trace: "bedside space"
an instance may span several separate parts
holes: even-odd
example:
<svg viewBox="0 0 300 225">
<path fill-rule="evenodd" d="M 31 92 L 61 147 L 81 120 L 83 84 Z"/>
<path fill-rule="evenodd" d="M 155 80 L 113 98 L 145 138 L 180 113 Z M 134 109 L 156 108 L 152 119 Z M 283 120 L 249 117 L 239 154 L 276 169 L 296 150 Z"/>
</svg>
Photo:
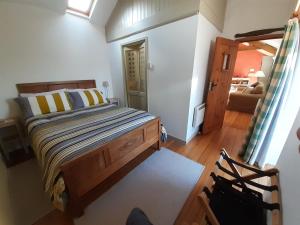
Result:
<svg viewBox="0 0 300 225">
<path fill-rule="evenodd" d="M 1 120 L 0 121 L 0 150 L 1 156 L 6 166 L 6 167 L 10 167 L 27 160 L 33 157 L 33 154 L 25 140 L 24 134 L 19 123 L 16 119 L 12 118 Z"/>
</svg>

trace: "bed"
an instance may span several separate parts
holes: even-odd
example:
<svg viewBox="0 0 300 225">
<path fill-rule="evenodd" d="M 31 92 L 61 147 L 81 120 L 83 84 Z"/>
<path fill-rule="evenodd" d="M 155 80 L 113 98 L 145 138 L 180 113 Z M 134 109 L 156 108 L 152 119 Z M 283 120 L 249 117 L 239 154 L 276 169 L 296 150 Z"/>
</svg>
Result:
<svg viewBox="0 0 300 225">
<path fill-rule="evenodd" d="M 54 183 L 59 185 L 59 181 L 63 180 L 64 190 L 68 195 L 64 211 L 74 217 L 80 217 L 84 212 L 84 208 L 102 194 L 155 151 L 160 149 L 160 119 L 147 113 L 133 109 L 127 108 L 121 108 L 107 104 L 103 106 L 97 106 L 85 109 L 35 117 L 27 120 L 26 125 L 35 152 L 39 163 L 44 167 L 43 176 L 45 180 L 45 186 L 49 188 Z M 96 84 L 94 80 L 81 80 L 75 81 L 52 82 L 17 84 L 18 94 L 31 93 L 38 93 L 56 90 L 65 88 L 70 89 L 81 89 L 96 88 Z M 76 151 L 72 148 L 72 153 L 65 158 L 60 149 L 68 149 L 69 143 L 76 139 Z M 81 142 L 82 133 L 94 135 L 87 139 L 85 136 Z M 47 156 L 42 154 L 46 147 L 51 150 Z M 92 139 L 94 144 L 89 144 Z M 84 140 L 88 140 L 85 144 Z M 85 133 L 86 130 L 90 131 Z"/>
</svg>

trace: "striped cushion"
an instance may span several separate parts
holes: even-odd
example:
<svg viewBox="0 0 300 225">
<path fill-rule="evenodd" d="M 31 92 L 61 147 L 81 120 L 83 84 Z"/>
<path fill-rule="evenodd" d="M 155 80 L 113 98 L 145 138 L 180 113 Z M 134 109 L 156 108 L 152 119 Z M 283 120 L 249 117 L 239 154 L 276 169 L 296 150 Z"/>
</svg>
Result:
<svg viewBox="0 0 300 225">
<path fill-rule="evenodd" d="M 103 94 L 100 90 L 96 89 L 83 89 L 81 90 L 71 91 L 67 93 L 69 94 L 73 109 L 78 109 L 102 104 L 107 103 L 107 101 Z"/>
<path fill-rule="evenodd" d="M 16 101 L 20 106 L 21 110 L 22 110 L 25 117 L 26 118 L 38 115 L 51 113 L 56 112 L 61 112 L 71 110 L 71 106 L 68 100 L 67 96 L 65 92 L 55 92 L 55 93 L 44 95 L 39 95 L 27 97 L 20 97 L 16 99 Z"/>
</svg>

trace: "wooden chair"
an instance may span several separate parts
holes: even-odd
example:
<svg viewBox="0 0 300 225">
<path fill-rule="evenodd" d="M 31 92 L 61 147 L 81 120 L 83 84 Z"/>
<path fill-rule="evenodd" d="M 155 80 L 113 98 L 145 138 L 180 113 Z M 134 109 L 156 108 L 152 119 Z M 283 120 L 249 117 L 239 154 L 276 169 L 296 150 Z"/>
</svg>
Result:
<svg viewBox="0 0 300 225">
<path fill-rule="evenodd" d="M 226 183 L 228 181 L 236 191 L 238 191 L 242 194 L 248 191 L 255 193 L 260 193 L 265 197 L 269 196 L 267 197 L 272 200 L 268 202 L 264 201 L 260 203 L 272 210 L 268 210 L 271 216 L 267 217 L 273 221 L 267 224 L 278 225 L 282 225 L 282 214 L 280 209 L 281 203 L 280 193 L 279 176 L 279 171 L 275 168 L 265 170 L 261 170 L 238 162 L 230 158 L 225 149 L 222 149 L 219 160 L 216 162 L 216 166 L 214 172 L 210 173 L 212 178 L 207 185 L 203 190 L 198 196 L 199 200 L 201 203 L 205 211 L 205 216 L 204 223 L 211 225 L 222 225 L 218 218 L 218 215 L 214 211 L 212 203 L 209 196 L 213 193 L 216 186 L 216 181 L 224 179 Z M 264 179 L 265 184 L 268 180 L 269 185 L 262 184 L 255 181 L 253 181 L 257 179 Z M 245 174 L 247 175 L 241 175 L 241 171 Z M 234 222 L 230 224 L 234 225 Z M 223 210 L 226 211 L 228 208 Z M 233 217 L 233 222 L 235 219 Z"/>
</svg>

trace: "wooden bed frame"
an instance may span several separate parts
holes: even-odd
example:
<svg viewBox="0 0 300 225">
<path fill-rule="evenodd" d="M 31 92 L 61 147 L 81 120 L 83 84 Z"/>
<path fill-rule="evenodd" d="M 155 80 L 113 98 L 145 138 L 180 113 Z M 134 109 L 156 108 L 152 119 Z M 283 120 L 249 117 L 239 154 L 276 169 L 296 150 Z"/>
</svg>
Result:
<svg viewBox="0 0 300 225">
<path fill-rule="evenodd" d="M 71 160 L 65 163 L 61 166 L 62 173 L 69 196 L 66 212 L 73 217 L 79 217 L 83 215 L 85 207 L 100 196 L 103 193 L 154 152 L 160 149 L 160 119 L 156 118 L 137 128 L 107 143 L 96 149 Z M 75 89 L 79 88 L 84 89 L 96 87 L 95 80 L 78 80 L 74 81 L 51 82 L 16 84 L 19 93 L 34 93 L 45 92 L 64 88 Z"/>
</svg>

